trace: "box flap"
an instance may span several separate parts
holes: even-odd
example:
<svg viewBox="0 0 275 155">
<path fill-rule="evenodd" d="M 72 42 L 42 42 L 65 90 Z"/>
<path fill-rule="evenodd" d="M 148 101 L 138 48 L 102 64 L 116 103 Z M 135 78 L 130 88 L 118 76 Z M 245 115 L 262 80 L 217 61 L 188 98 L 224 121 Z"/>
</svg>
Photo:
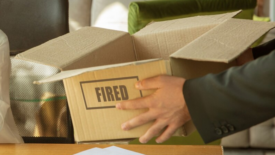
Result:
<svg viewBox="0 0 275 155">
<path fill-rule="evenodd" d="M 237 11 L 229 13 L 212 15 L 198 16 L 191 17 L 178 19 L 165 21 L 155 22 L 153 22 L 149 24 L 145 27 L 133 35 L 133 36 L 144 35 L 152 33 L 160 33 L 166 31 L 179 30 L 184 29 L 188 29 L 196 27 L 201 27 L 201 26 L 217 24 L 221 23 L 235 16 L 242 11 L 240 10 L 238 11 Z"/>
<path fill-rule="evenodd" d="M 244 51 L 249 47 L 259 38 L 271 29 L 275 27 L 275 22 L 261 22 L 249 20 L 235 19 L 230 19 L 216 27 L 195 40 L 186 46 L 178 50 L 178 51 L 171 55 L 171 57 L 176 58 L 188 59 L 193 60 L 203 61 L 222 62 L 227 63 L 231 61 L 240 55 Z"/>
<path fill-rule="evenodd" d="M 27 51 L 17 55 L 16 58 L 43 64 L 55 67 L 61 70 L 66 70 L 82 68 L 116 63 L 127 62 L 136 60 L 131 37 L 128 33 L 117 31 L 93 27 L 86 27 L 79 30 L 62 36 L 49 41 L 41 45 L 31 49 Z"/>
<path fill-rule="evenodd" d="M 150 59 L 155 58 L 169 59 L 170 54 L 171 54 L 183 47 L 219 24 L 233 17 L 241 11 L 236 11 L 238 12 L 233 12 L 225 14 L 221 14 L 208 16 L 199 16 L 166 21 L 152 23 L 133 35 L 134 42 L 138 60 Z"/>
<path fill-rule="evenodd" d="M 103 69 L 119 67 L 123 66 L 132 65 L 137 65 L 146 63 L 161 60 L 159 59 L 149 59 L 151 60 L 135 61 L 136 62 L 123 63 L 111 65 L 107 65 L 103 66 L 92 67 L 81 69 L 65 71 L 63 71 L 59 73 L 41 80 L 39 81 L 34 81 L 34 84 L 39 84 L 51 82 L 58 81 L 71 77 L 82 74 L 88 72 L 99 70 L 103 70 Z"/>
</svg>

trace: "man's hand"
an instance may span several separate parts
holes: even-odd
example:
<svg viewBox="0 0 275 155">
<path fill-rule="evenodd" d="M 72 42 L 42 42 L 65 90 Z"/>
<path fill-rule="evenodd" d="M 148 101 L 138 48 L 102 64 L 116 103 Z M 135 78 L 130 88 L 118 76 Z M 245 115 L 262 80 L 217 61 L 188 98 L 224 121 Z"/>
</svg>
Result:
<svg viewBox="0 0 275 155">
<path fill-rule="evenodd" d="M 121 126 L 123 130 L 129 130 L 135 127 L 142 125 L 151 121 L 154 121 L 153 125 L 149 128 L 145 134 L 138 139 L 142 143 L 146 143 L 155 136 L 160 135 L 156 140 L 157 143 L 161 143 L 170 138 L 175 132 L 178 128 L 191 119 L 188 109 L 185 102 L 182 90 L 185 79 L 171 76 L 161 75 L 163 76 L 159 76 L 143 80 L 136 83 L 136 88 L 140 90 L 153 89 L 157 89 L 153 94 L 146 97 L 141 98 L 122 102 L 117 104 L 115 108 L 123 110 L 134 109 L 143 109 L 148 108 L 148 111 L 126 122 Z M 165 129 L 163 133 L 159 133 L 164 129 Z"/>
</svg>

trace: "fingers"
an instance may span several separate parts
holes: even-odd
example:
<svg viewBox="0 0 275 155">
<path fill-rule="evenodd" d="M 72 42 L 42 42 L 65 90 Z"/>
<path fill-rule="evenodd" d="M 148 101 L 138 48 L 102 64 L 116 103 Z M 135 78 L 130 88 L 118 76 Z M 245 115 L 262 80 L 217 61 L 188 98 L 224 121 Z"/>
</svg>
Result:
<svg viewBox="0 0 275 155">
<path fill-rule="evenodd" d="M 139 138 L 139 141 L 142 143 L 146 143 L 155 136 L 159 134 L 163 128 L 165 128 L 167 124 L 165 123 L 167 122 L 161 121 L 156 121 L 147 131 L 144 135 Z"/>
<path fill-rule="evenodd" d="M 161 143 L 169 139 L 176 131 L 178 127 L 174 125 L 169 125 L 167 128 L 156 140 L 157 143 Z"/>
<path fill-rule="evenodd" d="M 120 103 L 118 103 L 116 104 L 116 108 L 122 110 L 129 110 L 142 109 L 149 108 L 151 104 L 150 105 L 150 101 L 148 97 L 142 97 L 144 98 L 140 98 L 132 100 L 124 101 Z"/>
<path fill-rule="evenodd" d="M 155 119 L 155 115 L 151 112 L 149 111 L 145 113 L 143 113 L 127 122 L 123 123 L 121 127 L 124 130 L 129 130 L 135 127 L 142 125 L 151 121 Z"/>
<path fill-rule="evenodd" d="M 140 109 L 149 108 L 152 100 L 150 96 L 146 97 L 145 97 L 137 99 L 132 100 L 124 101 L 120 103 L 116 104 L 116 108 L 119 109 L 126 109 L 124 110 L 130 109 L 128 110 Z M 162 75 L 160 76 L 158 76 L 142 80 L 143 81 L 139 81 L 136 83 L 136 87 L 139 89 L 155 89 L 160 88 L 165 84 L 167 77 L 168 76 Z"/>
<path fill-rule="evenodd" d="M 160 75 L 162 76 L 157 76 L 150 78 L 145 79 L 137 82 L 135 85 L 136 88 L 141 90 L 152 89 L 156 89 L 161 88 L 166 78 L 166 76 L 164 75 Z"/>
</svg>

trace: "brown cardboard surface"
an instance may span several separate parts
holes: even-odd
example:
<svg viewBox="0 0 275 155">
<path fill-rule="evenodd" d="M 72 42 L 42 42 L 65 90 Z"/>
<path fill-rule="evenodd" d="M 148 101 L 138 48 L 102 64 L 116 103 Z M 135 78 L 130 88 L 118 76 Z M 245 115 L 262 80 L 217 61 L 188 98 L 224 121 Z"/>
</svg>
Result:
<svg viewBox="0 0 275 155">
<path fill-rule="evenodd" d="M 169 59 L 170 54 L 171 54 L 183 47 L 213 28 L 218 25 L 235 16 L 239 11 L 230 13 L 210 16 L 199 16 L 174 20 L 159 22 L 152 23 L 133 35 L 133 38 L 138 59 L 140 60 L 156 58 Z"/>
<path fill-rule="evenodd" d="M 137 65 L 146 63 L 161 60 L 159 59 L 148 59 L 150 60 L 134 61 L 135 62 L 122 63 L 110 65 L 99 66 L 86 68 L 71 70 L 66 71 L 62 71 L 59 73 L 49 77 L 43 79 L 38 81 L 34 81 L 34 84 L 40 84 L 45 83 L 58 81 L 75 76 L 88 72 L 89 72 L 111 68 L 126 66 L 131 65 Z"/>
<path fill-rule="evenodd" d="M 236 66 L 236 61 L 233 61 L 229 63 L 210 62 L 204 61 L 198 61 L 183 59 L 171 58 L 170 61 L 171 66 L 173 75 L 174 76 L 182 77 L 186 79 L 190 79 L 200 77 L 210 73 L 214 73 L 212 74 L 218 73 L 227 69 L 233 66 Z"/>
<path fill-rule="evenodd" d="M 151 123 L 138 127 L 130 131 L 123 131 L 120 127 L 121 124 L 137 115 L 146 111 L 146 109 L 142 110 L 131 110 L 125 111 L 116 109 L 114 105 L 122 100 L 134 99 L 151 94 L 155 90 L 138 91 L 140 90 L 135 89 L 134 85 L 136 81 L 161 74 L 168 74 L 167 62 L 160 60 L 137 65 L 130 65 L 119 67 L 110 68 L 103 70 L 98 70 L 91 72 L 87 72 L 64 80 L 65 87 L 69 105 L 71 112 L 74 128 L 77 129 L 75 136 L 76 141 L 88 141 L 107 140 L 139 137 L 147 130 Z M 113 91 L 112 95 L 107 95 L 107 88 Z M 126 88 L 128 93 L 125 95 Z M 116 97 L 115 90 L 118 93 Z"/>
<path fill-rule="evenodd" d="M 128 33 L 123 32 L 104 29 L 93 27 L 86 27 L 74 32 L 65 35 L 49 41 L 41 45 L 31 49 L 27 51 L 17 55 L 15 58 L 43 64 L 55 67 L 61 70 L 68 70 L 96 66 L 111 64 L 134 61 L 136 60 L 132 42 L 131 37 Z M 106 57 L 107 54 L 110 57 Z"/>
<path fill-rule="evenodd" d="M 275 26 L 275 23 L 264 22 L 260 22 L 249 20 L 233 19 L 229 19 L 203 35 L 186 46 L 182 48 L 173 54 L 172 53 L 171 57 L 176 58 L 188 59 L 193 60 L 200 61 L 221 62 L 228 63 L 236 58 L 244 51 L 249 47 L 259 38 Z"/>
</svg>

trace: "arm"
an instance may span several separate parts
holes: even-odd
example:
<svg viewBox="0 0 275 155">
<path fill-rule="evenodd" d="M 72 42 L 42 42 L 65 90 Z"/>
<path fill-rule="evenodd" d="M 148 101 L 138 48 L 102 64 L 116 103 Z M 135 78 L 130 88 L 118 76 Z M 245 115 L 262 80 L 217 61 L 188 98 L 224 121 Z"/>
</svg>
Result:
<svg viewBox="0 0 275 155">
<path fill-rule="evenodd" d="M 218 75 L 209 75 L 198 79 L 188 80 L 186 85 L 185 83 L 185 79 L 171 76 L 160 76 L 147 79 L 140 81 L 136 84 L 136 88 L 141 90 L 150 89 L 157 89 L 155 93 L 146 97 L 128 101 L 124 101 L 116 105 L 117 108 L 122 110 L 133 109 L 139 109 L 148 108 L 149 110 L 145 113 L 138 116 L 126 122 L 122 126 L 122 130 L 128 130 L 151 121 L 155 122 L 151 128 L 142 136 L 140 138 L 140 143 L 145 143 L 153 137 L 157 135 L 166 127 L 166 129 L 156 140 L 159 144 L 169 138 L 177 128 L 181 126 L 185 123 L 190 120 L 189 110 L 192 111 L 191 116 L 194 117 L 195 123 L 199 129 L 199 131 L 206 142 L 225 136 L 230 134 L 215 135 L 215 134 L 215 130 L 223 130 L 219 124 L 214 128 L 212 120 L 206 119 L 207 114 L 213 112 L 213 117 L 217 117 L 217 123 L 224 120 L 219 119 L 218 113 L 222 115 L 225 111 L 230 113 L 225 114 L 229 119 L 232 115 L 233 120 L 229 121 L 238 121 L 242 115 L 234 117 L 234 108 L 240 111 L 247 113 L 249 107 L 255 107 L 254 103 L 246 102 L 247 105 L 237 106 L 246 99 L 246 96 L 253 97 L 258 94 L 252 91 L 253 94 L 248 94 L 247 89 L 258 89 L 257 92 L 264 91 L 261 94 L 268 92 L 265 96 L 275 96 L 272 90 L 266 90 L 265 86 L 272 87 L 274 84 L 274 77 L 263 77 L 266 85 L 262 85 L 258 81 L 250 86 L 249 79 L 250 83 L 256 74 L 259 78 L 263 73 L 267 74 L 271 74 L 274 76 L 274 53 L 266 58 L 257 60 L 240 67 L 230 69 Z M 206 103 L 211 103 L 218 95 L 222 95 L 219 98 L 221 103 L 224 103 L 228 102 L 223 100 L 231 97 L 237 107 L 232 107 L 231 105 L 227 105 L 228 108 L 221 104 L 206 105 Z M 227 127 L 231 133 L 241 130 L 240 126 L 235 126 L 226 122 Z M 242 64 L 246 61 L 250 61 L 251 59 L 248 52 L 238 60 L 238 64 Z M 233 85 L 244 91 L 242 92 L 230 91 L 233 87 L 226 88 L 222 86 L 223 82 L 229 86 Z M 222 78 L 228 78 L 228 76 L 235 79 L 227 83 Z M 229 96 L 225 95 L 226 92 L 237 95 L 237 96 L 242 98 L 236 98 L 236 96 Z M 182 90 L 183 85 L 188 107 L 186 105 Z M 251 117 L 258 115 L 257 117 L 262 116 L 252 112 L 248 112 Z M 255 121 L 248 118 L 248 121 L 253 122 L 249 124 L 256 124 L 258 120 Z M 208 102 L 205 99 L 201 104 L 201 97 L 207 97 Z M 221 87 L 213 87 L 214 84 L 218 85 L 219 82 Z M 256 102 L 256 106 L 262 107 L 261 104 Z M 212 98 L 208 96 L 204 94 L 212 94 Z M 204 125 L 209 129 L 204 131 Z M 250 125 L 247 125 L 241 127 L 244 129 Z M 214 94 L 212 89 L 217 89 Z M 269 68 L 266 70 L 261 68 L 264 67 Z M 241 111 L 237 108 L 241 108 L 244 107 Z M 216 108 L 212 108 L 212 106 L 216 105 Z M 246 93 L 242 95 L 237 93 Z M 228 98 L 223 98 L 222 96 L 226 96 Z M 267 110 L 275 110 L 271 108 Z M 263 120 L 266 119 L 265 114 Z M 205 119 L 207 123 L 203 123 Z M 210 137 L 206 135 L 210 133 Z M 270 82 L 266 81 L 267 78 Z M 216 131 L 217 132 L 224 132 L 222 131 Z M 255 87 L 259 85 L 261 87 Z M 274 98 L 269 100 L 274 100 Z M 245 115 L 244 117 L 249 117 Z"/>
<path fill-rule="evenodd" d="M 190 80 L 187 80 L 184 85 L 183 92 L 185 100 L 194 123 L 205 142 L 210 142 L 212 141 L 253 126 L 275 116 L 275 50 L 267 56 L 262 57 L 243 66 L 230 68 L 230 69 L 217 75 L 210 74 L 204 77 Z"/>
</svg>

